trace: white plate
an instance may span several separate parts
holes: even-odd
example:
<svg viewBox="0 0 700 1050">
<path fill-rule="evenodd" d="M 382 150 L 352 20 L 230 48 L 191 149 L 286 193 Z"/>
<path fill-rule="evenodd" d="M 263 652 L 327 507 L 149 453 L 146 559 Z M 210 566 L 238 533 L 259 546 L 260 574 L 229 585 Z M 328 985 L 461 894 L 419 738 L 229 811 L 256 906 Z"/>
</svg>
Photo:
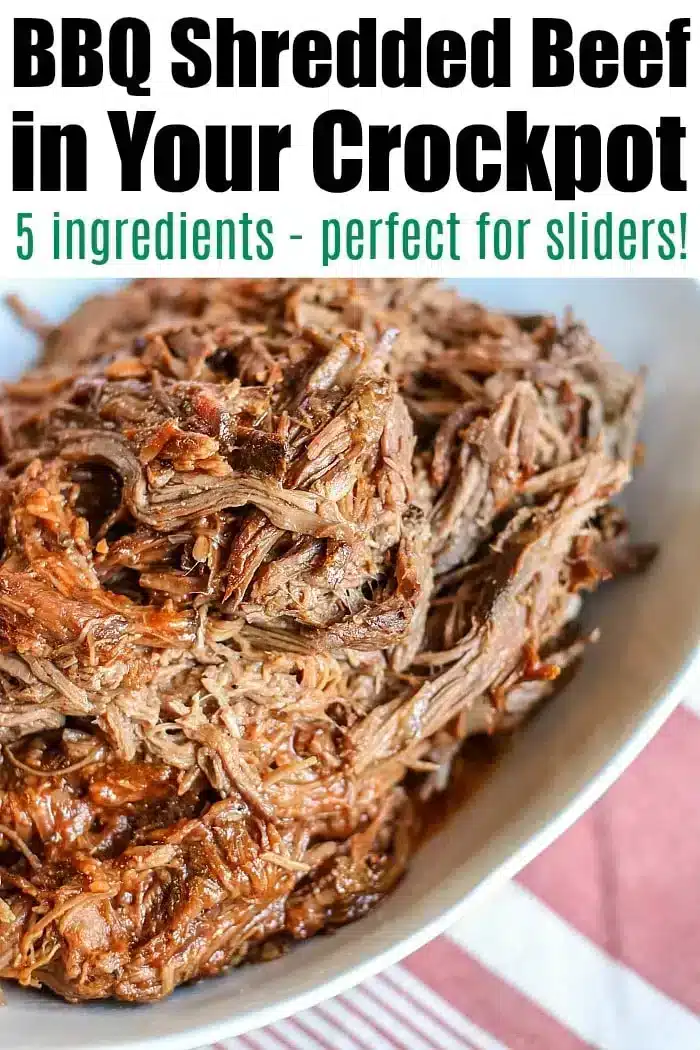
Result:
<svg viewBox="0 0 700 1050">
<path fill-rule="evenodd" d="M 410 873 L 393 896 L 367 918 L 328 937 L 319 937 L 279 960 L 181 990 L 165 1003 L 146 1007 L 100 1004 L 70 1007 L 49 996 L 6 987 L 8 1005 L 0 1017 L 0 1047 L 10 1050 L 102 1050 L 131 1047 L 141 1050 L 183 1050 L 253 1029 L 337 993 L 409 953 L 440 932 L 465 908 L 478 906 L 480 895 L 516 872 L 576 819 L 613 781 L 655 733 L 678 700 L 700 633 L 700 288 L 691 282 L 669 281 L 530 280 L 462 281 L 464 291 L 499 307 L 525 311 L 574 309 L 618 358 L 630 365 L 650 365 L 649 399 L 644 428 L 648 459 L 629 493 L 628 505 L 639 538 L 663 540 L 662 554 L 646 575 L 612 586 L 594 600 L 593 614 L 603 629 L 602 639 L 568 689 L 521 731 L 509 753 L 472 800 L 416 857 Z M 16 282 L 26 300 L 56 317 L 99 282 Z M 31 353 L 31 342 L 5 317 L 0 319 L 0 372 L 16 373 Z"/>
</svg>

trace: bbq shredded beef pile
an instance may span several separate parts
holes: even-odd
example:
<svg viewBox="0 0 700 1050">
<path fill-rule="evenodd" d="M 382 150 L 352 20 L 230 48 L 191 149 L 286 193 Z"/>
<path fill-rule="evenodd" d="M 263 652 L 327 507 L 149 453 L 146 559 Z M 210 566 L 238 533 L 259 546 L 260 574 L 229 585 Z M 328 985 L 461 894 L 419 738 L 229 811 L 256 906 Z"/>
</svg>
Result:
<svg viewBox="0 0 700 1050">
<path fill-rule="evenodd" d="M 157 1000 L 181 984 L 248 960 L 271 958 L 289 942 L 359 918 L 392 890 L 416 846 L 422 801 L 446 787 L 452 764 L 466 736 L 509 729 L 555 688 L 591 639 L 575 628 L 581 592 L 644 561 L 649 552 L 628 543 L 624 519 L 610 502 L 630 478 L 642 383 L 608 359 L 584 327 L 570 319 L 503 317 L 426 281 L 155 281 L 88 302 L 56 329 L 28 316 L 44 337 L 43 363 L 6 388 L 1 402 L 0 733 L 0 977 L 51 989 L 68 999 Z"/>
</svg>

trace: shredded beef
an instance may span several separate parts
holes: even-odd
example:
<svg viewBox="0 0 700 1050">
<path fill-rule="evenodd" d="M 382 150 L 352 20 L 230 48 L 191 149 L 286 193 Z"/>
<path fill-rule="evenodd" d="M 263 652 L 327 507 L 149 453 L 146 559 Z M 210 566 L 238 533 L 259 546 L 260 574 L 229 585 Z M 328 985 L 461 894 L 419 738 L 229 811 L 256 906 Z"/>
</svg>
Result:
<svg viewBox="0 0 700 1050">
<path fill-rule="evenodd" d="M 452 765 L 466 737 L 510 730 L 559 686 L 597 634 L 582 635 L 576 624 L 583 590 L 645 565 L 653 551 L 630 544 L 624 517 L 612 502 L 635 467 L 643 382 L 610 360 L 582 325 L 572 320 L 496 314 L 428 281 L 149 280 L 89 301 L 58 328 L 28 317 L 45 342 L 42 361 L 2 394 L 0 632 L 0 977 L 50 989 L 71 1001 L 111 997 L 144 1002 L 244 961 L 269 958 L 290 942 L 358 918 L 391 892 L 418 845 L 425 800 L 448 786 Z"/>
</svg>

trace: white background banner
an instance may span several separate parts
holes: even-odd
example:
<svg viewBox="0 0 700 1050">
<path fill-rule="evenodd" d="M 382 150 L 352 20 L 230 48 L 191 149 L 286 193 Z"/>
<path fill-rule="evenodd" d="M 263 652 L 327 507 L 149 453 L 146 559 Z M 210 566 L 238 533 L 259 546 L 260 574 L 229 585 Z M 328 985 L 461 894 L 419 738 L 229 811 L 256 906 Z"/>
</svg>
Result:
<svg viewBox="0 0 700 1050">
<path fill-rule="evenodd" d="M 318 2 L 197 5 L 156 0 L 134 4 L 29 1 L 23 6 L 7 1 L 0 16 L 0 64 L 3 135 L 1 182 L 0 275 L 25 277 L 187 275 L 521 275 L 700 276 L 698 238 L 698 52 L 700 28 L 692 23 L 693 3 L 575 3 L 464 5 L 452 2 L 333 5 Z M 341 87 L 335 64 L 338 33 L 357 30 L 360 17 L 376 19 L 379 56 L 382 33 L 404 30 L 405 18 L 421 18 L 420 87 L 383 86 L 367 87 Z M 522 123 L 550 126 L 541 156 L 551 182 L 565 183 L 567 157 L 575 163 L 570 174 L 582 181 L 581 149 L 570 150 L 572 130 L 586 124 L 587 178 L 595 178 L 596 154 L 600 154 L 601 186 L 594 192 L 575 191 L 574 199 L 556 199 L 555 190 L 507 189 L 507 182 L 523 178 L 517 143 Z M 61 19 L 90 17 L 101 24 L 104 78 L 99 86 L 62 87 Z M 14 18 L 48 19 L 55 30 L 55 82 L 41 87 L 14 87 Z M 566 19 L 572 27 L 573 84 L 561 87 L 533 87 L 533 22 L 535 18 Z M 110 26 L 124 18 L 139 19 L 149 27 L 147 95 L 132 94 L 110 78 Z M 40 189 L 41 181 L 52 184 L 50 131 L 44 148 L 40 127 L 74 124 L 86 130 L 86 190 Z M 645 127 L 654 170 L 648 187 L 637 193 L 611 188 L 606 169 L 624 136 L 621 124 Z M 473 33 L 492 32 L 497 18 L 509 19 L 509 87 L 475 87 L 470 53 L 482 54 L 483 37 L 472 44 Z M 262 32 L 285 32 L 293 39 L 306 30 L 322 30 L 330 39 L 334 63 L 326 68 L 319 42 L 279 54 L 279 86 L 259 86 L 275 64 L 262 68 Z M 426 47 L 432 33 L 452 29 L 466 41 L 466 62 L 442 63 L 445 74 L 465 73 L 459 87 L 437 87 L 426 77 Z M 137 113 L 154 113 L 141 161 L 131 166 L 142 188 L 122 189 L 124 171 L 108 112 L 131 133 Z M 223 86 L 231 53 L 230 28 L 216 19 L 234 19 L 234 31 L 249 30 L 256 39 L 255 87 Z M 261 165 L 258 146 L 260 126 L 289 127 L 290 145 L 279 154 L 279 191 L 260 190 L 260 177 L 273 178 L 269 160 Z M 206 22 L 211 38 L 197 40 L 196 66 L 176 51 L 170 36 L 175 20 L 198 17 Z M 319 130 L 318 117 L 335 109 L 349 112 L 348 127 L 360 131 L 362 145 L 335 145 Z M 329 192 L 314 181 L 314 153 L 328 180 L 345 160 L 360 160 L 358 185 L 347 192 Z M 670 49 L 684 47 L 678 28 L 666 39 L 673 19 L 690 19 L 686 87 L 671 86 Z M 121 53 L 125 34 L 114 33 L 111 59 L 115 76 L 133 71 L 133 55 Z M 185 63 L 184 76 L 201 75 L 209 56 L 212 80 L 202 87 L 175 84 L 172 62 Z M 293 55 L 307 73 L 332 72 L 326 86 L 304 87 L 296 82 Z M 483 164 L 501 164 L 497 185 L 484 193 L 462 186 L 486 177 Z M 448 181 L 433 193 L 409 186 L 422 164 L 427 185 L 447 166 Z M 646 145 L 626 148 L 628 176 L 642 170 Z M 233 177 L 243 186 L 250 170 L 251 189 L 213 190 Z M 587 86 L 592 72 L 615 80 L 609 87 Z M 171 188 L 198 172 L 195 186 L 182 193 Z M 657 78 L 656 86 L 634 87 L 627 78 Z M 658 59 L 652 38 L 635 36 L 642 30 L 656 33 L 662 50 Z M 580 58 L 582 36 L 600 29 L 616 38 L 586 38 Z M 390 189 L 370 190 L 370 183 L 387 177 Z M 34 190 L 12 188 L 19 180 L 33 179 Z M 421 124 L 444 129 L 426 135 Z M 474 124 L 492 129 L 487 140 Z M 496 132 L 502 149 L 489 148 Z M 310 45 L 320 61 L 308 63 Z M 400 144 L 386 153 L 387 138 Z M 35 163 L 27 159 L 31 138 Z"/>
</svg>

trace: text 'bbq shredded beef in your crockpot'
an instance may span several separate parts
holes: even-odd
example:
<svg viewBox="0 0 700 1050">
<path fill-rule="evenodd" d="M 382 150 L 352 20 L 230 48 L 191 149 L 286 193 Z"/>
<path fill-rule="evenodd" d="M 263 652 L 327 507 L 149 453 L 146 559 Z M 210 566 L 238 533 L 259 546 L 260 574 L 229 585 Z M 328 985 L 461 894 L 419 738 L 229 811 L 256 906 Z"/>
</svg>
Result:
<svg viewBox="0 0 700 1050">
<path fill-rule="evenodd" d="M 42 363 L 6 387 L 2 400 L 0 621 L 0 976 L 77 1000 L 106 998 L 147 1002 L 245 960 L 268 959 L 296 940 L 359 918 L 392 890 L 416 847 L 424 801 L 445 788 L 465 737 L 509 729 L 553 690 L 590 641 L 575 628 L 581 592 L 644 561 L 651 552 L 628 544 L 624 517 L 609 503 L 631 476 L 643 385 L 606 356 L 581 324 L 495 314 L 427 281 L 144 281 L 86 304 L 58 328 L 26 316 L 45 338 Z"/>
</svg>

